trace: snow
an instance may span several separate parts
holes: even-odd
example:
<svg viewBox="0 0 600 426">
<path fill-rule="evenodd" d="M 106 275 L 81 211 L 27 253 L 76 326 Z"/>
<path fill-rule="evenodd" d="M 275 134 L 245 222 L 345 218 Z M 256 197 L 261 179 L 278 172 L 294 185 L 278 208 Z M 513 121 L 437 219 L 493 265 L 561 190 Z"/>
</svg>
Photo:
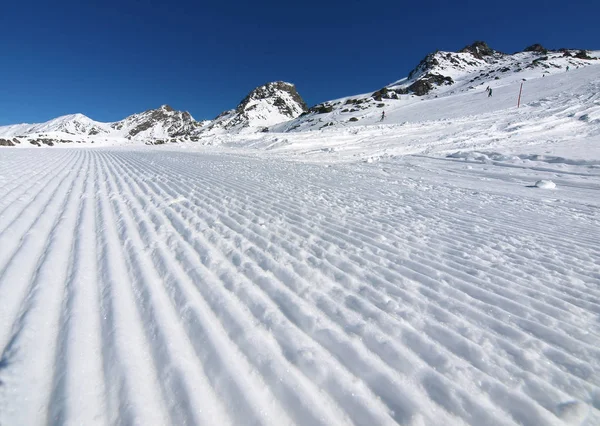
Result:
<svg viewBox="0 0 600 426">
<path fill-rule="evenodd" d="M 143 141 L 102 134 L 84 136 L 92 145 L 65 144 L 46 149 L 22 146 L 0 149 L 0 424 L 129 424 L 484 425 L 600 425 L 600 152 L 600 66 L 592 66 L 526 79 L 521 108 L 515 108 L 520 80 L 494 80 L 494 96 L 488 99 L 483 88 L 441 96 L 385 102 L 386 122 L 377 122 L 381 109 L 364 110 L 358 123 L 348 123 L 340 111 L 322 115 L 335 124 L 319 130 L 317 124 L 307 122 L 304 131 L 209 135 L 196 142 L 144 147 Z M 56 122 L 63 137 L 82 138 L 65 132 L 86 119 L 78 116 Z M 534 182 L 551 182 L 557 190 L 533 190 Z"/>
<path fill-rule="evenodd" d="M 554 189 L 556 188 L 556 184 L 552 181 L 551 180 L 547 180 L 541 179 L 543 180 L 539 180 L 535 183 L 535 187 L 545 189 Z"/>
<path fill-rule="evenodd" d="M 371 163 L 310 164 L 219 153 L 163 150 L 3 149 L 0 188 L 0 424 L 37 424 L 48 420 L 89 424 L 122 421 L 149 424 L 181 423 L 240 424 L 561 424 L 563 418 L 596 425 L 600 418 L 597 397 L 600 337 L 599 199 L 600 173 L 590 169 L 586 175 L 562 174 L 563 190 L 551 194 L 527 190 L 525 182 L 548 172 L 500 167 L 474 161 L 467 170 L 462 159 L 404 157 Z"/>
</svg>

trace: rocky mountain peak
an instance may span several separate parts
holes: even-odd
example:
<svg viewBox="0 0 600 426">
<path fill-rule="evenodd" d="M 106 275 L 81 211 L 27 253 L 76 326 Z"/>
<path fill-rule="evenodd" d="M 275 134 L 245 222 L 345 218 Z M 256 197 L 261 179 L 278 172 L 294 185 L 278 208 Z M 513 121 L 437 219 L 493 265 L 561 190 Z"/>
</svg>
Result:
<svg viewBox="0 0 600 426">
<path fill-rule="evenodd" d="M 146 136 L 151 137 L 175 137 L 188 135 L 192 133 L 199 125 L 187 111 L 178 111 L 167 105 L 162 105 L 160 108 L 148 110 L 144 112 L 130 116 L 121 121 L 115 123 L 111 126 L 117 130 L 122 131 L 126 137 L 132 138 L 137 136 L 142 137 Z"/>
<path fill-rule="evenodd" d="M 294 84 L 281 81 L 271 82 L 253 89 L 240 103 L 236 109 L 237 113 L 242 113 L 255 105 L 257 101 L 273 99 L 273 106 L 277 107 L 281 114 L 294 118 L 298 115 L 296 112 L 300 107 L 300 113 L 306 111 L 308 107 L 298 92 Z"/>
<path fill-rule="evenodd" d="M 476 41 L 470 45 L 464 47 L 463 49 L 459 50 L 459 53 L 469 53 L 473 55 L 476 59 L 482 59 L 487 56 L 492 56 L 497 52 L 488 46 L 486 42 L 482 41 Z"/>
<path fill-rule="evenodd" d="M 549 51 L 540 44 L 536 43 L 537 44 L 534 44 L 525 48 L 524 51 L 525 52 L 534 52 L 538 53 L 545 54 Z"/>
<path fill-rule="evenodd" d="M 204 132 L 219 130 L 232 131 L 241 131 L 245 129 L 258 129 L 262 130 L 276 124 L 296 118 L 308 109 L 306 104 L 298 92 L 294 84 L 281 81 L 276 81 L 265 84 L 254 89 L 244 98 L 234 110 L 226 111 L 217 116 L 211 123 L 203 128 Z"/>
</svg>

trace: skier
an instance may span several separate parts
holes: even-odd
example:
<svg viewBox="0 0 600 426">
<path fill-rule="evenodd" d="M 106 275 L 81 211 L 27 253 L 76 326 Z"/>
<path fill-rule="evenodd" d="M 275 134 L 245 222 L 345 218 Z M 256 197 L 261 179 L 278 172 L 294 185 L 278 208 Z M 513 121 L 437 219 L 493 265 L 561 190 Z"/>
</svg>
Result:
<svg viewBox="0 0 600 426">
<path fill-rule="evenodd" d="M 566 71 L 569 71 L 569 66 L 566 66 Z"/>
<path fill-rule="evenodd" d="M 380 121 L 383 121 L 385 117 L 385 111 L 382 111 L 382 113 Z"/>
<path fill-rule="evenodd" d="M 492 97 L 492 90 L 490 87 L 489 90 L 488 97 Z"/>
</svg>

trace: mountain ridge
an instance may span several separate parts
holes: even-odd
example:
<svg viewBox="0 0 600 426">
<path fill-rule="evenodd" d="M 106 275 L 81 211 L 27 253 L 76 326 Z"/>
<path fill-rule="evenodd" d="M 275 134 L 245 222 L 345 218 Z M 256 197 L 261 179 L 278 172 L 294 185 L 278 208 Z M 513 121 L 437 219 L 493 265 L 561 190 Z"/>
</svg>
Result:
<svg viewBox="0 0 600 426">
<path fill-rule="evenodd" d="M 196 121 L 188 111 L 178 111 L 167 105 L 137 113 L 115 122 L 103 123 L 78 113 L 61 116 L 43 123 L 0 126 L 0 145 L 9 146 L 18 144 L 23 140 L 35 145 L 65 142 L 100 142 L 115 138 L 127 143 L 161 144 L 166 142 L 197 141 L 219 134 L 302 131 L 319 129 L 341 123 L 348 125 L 360 124 L 364 116 L 376 114 L 396 102 L 416 97 L 424 99 L 461 93 L 498 83 L 523 79 L 537 73 L 537 77 L 558 72 L 564 72 L 569 66 L 578 67 L 600 62 L 585 49 L 567 49 L 549 50 L 539 44 L 530 45 L 520 52 L 508 54 L 495 50 L 482 41 L 476 41 L 456 52 L 438 51 L 427 54 L 407 76 L 370 93 L 323 102 L 308 108 L 294 85 L 283 81 L 270 82 L 255 88 L 243 98 L 236 108 L 223 112 L 213 119 Z"/>
</svg>

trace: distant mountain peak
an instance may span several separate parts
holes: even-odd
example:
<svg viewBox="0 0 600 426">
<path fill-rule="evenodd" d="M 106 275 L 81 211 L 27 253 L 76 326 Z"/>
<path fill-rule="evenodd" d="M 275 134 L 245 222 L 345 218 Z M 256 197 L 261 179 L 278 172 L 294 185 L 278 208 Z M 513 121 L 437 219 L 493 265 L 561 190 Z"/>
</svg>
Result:
<svg viewBox="0 0 600 426">
<path fill-rule="evenodd" d="M 476 41 L 470 45 L 464 47 L 463 49 L 459 50 L 459 53 L 471 53 L 475 58 L 482 59 L 487 56 L 491 56 L 499 52 L 489 47 L 487 43 L 483 41 Z"/>
<path fill-rule="evenodd" d="M 298 92 L 294 84 L 282 81 L 275 81 L 256 87 L 242 100 L 234 110 L 226 111 L 217 116 L 203 131 L 211 131 L 222 130 L 231 131 L 240 131 L 244 129 L 263 128 L 296 118 L 308 109 L 306 104 Z"/>
<path fill-rule="evenodd" d="M 265 84 L 254 89 L 242 100 L 236 109 L 237 113 L 242 114 L 255 108 L 259 101 L 268 100 L 272 99 L 274 107 L 283 115 L 292 119 L 308 109 L 307 105 L 299 94 L 294 84 L 282 81 L 278 81 Z M 285 94 L 289 95 L 289 99 L 286 95 Z"/>
<path fill-rule="evenodd" d="M 525 48 L 524 51 L 525 52 L 533 52 L 542 53 L 544 54 L 548 52 L 548 49 L 547 49 L 540 44 L 539 43 L 535 43 L 537 44 L 534 44 Z"/>
<path fill-rule="evenodd" d="M 129 138 L 138 137 L 165 138 L 181 136 L 192 134 L 199 125 L 187 111 L 178 111 L 165 104 L 158 108 L 145 111 L 128 117 L 123 120 L 112 124 L 112 128 L 121 132 L 124 136 Z"/>
</svg>

